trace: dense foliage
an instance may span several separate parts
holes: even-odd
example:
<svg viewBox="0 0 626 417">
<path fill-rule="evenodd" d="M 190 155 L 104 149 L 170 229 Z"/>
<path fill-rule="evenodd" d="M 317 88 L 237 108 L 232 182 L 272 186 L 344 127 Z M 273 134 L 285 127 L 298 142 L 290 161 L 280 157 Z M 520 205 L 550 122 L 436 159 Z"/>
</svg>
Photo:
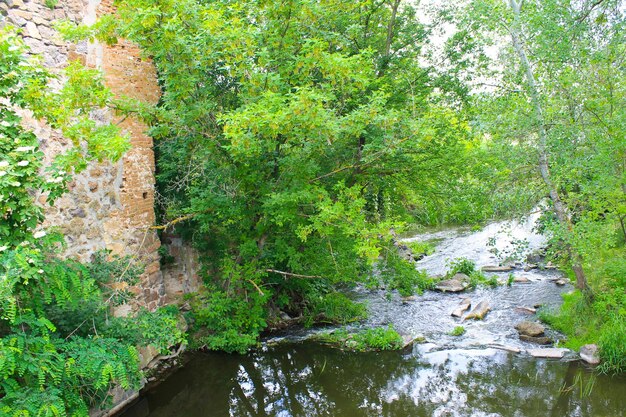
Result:
<svg viewBox="0 0 626 417">
<path fill-rule="evenodd" d="M 65 191 L 72 174 L 83 169 L 89 160 L 118 159 L 129 145 L 115 125 L 97 124 L 88 118 L 90 111 L 104 107 L 111 97 L 97 72 L 71 63 L 66 72 L 68 81 L 60 91 L 51 93 L 46 84 L 52 77 L 33 60 L 26 58 L 26 49 L 18 36 L 10 28 L 0 29 L 0 370 L 0 414 L 10 416 L 88 416 L 89 408 L 105 405 L 111 386 L 137 387 L 141 377 L 135 344 L 153 343 L 162 349 L 182 340 L 182 335 L 176 328 L 176 315 L 164 310 L 155 315 L 144 313 L 132 320 L 112 319 L 107 314 L 111 303 L 122 301 L 123 292 L 111 290 L 116 280 L 131 283 L 142 269 L 128 266 L 129 259 L 97 254 L 93 263 L 86 265 L 58 258 L 64 242 L 59 233 L 41 228 L 44 206 L 35 202 L 50 204 Z M 60 130 L 74 144 L 45 167 L 36 135 L 23 127 L 20 115 L 29 110 L 36 118 L 43 119 L 52 127 Z M 121 269 L 128 271 L 123 279 L 117 272 Z"/>
<path fill-rule="evenodd" d="M 212 348 L 242 350 L 248 342 L 232 345 L 235 333 L 251 343 L 280 310 L 311 323 L 327 304 L 331 312 L 335 290 L 357 282 L 397 289 L 405 296 L 432 284 L 399 256 L 393 240 L 402 223 L 477 222 L 493 216 L 522 214 L 541 203 L 549 204 L 541 226 L 552 238 L 553 258 L 572 269 L 589 311 L 610 292 L 609 314 L 623 320 L 623 285 L 602 272 L 605 260 L 612 256 L 622 268 L 626 235 L 623 117 L 623 5 L 621 1 L 524 1 L 474 0 L 463 6 L 445 4 L 431 28 L 419 23 L 414 7 L 396 0 L 370 1 L 170 1 L 120 0 L 116 17 L 102 20 L 95 29 L 74 29 L 75 36 L 98 36 L 110 42 L 120 35 L 137 42 L 156 63 L 164 94 L 157 108 L 134 107 L 151 123 L 153 135 L 158 139 L 160 209 L 164 223 L 172 225 L 201 251 L 206 266 L 208 291 L 196 298 L 194 323 L 205 330 L 198 342 Z M 456 30 L 437 55 L 427 39 L 440 22 L 455 24 Z M 473 271 L 473 284 L 495 284 Z M 220 321 L 218 311 L 230 311 L 234 320 Z"/>
</svg>

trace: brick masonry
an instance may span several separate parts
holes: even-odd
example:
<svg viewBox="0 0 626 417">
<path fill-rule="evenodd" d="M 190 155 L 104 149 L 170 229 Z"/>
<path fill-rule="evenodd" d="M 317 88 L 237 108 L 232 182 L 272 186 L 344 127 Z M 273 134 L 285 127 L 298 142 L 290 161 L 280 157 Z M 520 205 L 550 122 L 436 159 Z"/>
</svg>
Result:
<svg viewBox="0 0 626 417">
<path fill-rule="evenodd" d="M 154 204 L 155 193 L 154 180 L 155 165 L 152 138 L 146 134 L 146 126 L 138 120 L 131 118 L 123 119 L 107 110 L 93 116 L 98 120 L 116 122 L 130 135 L 132 148 L 118 163 L 93 163 L 70 184 L 70 191 L 46 212 L 46 222 L 51 225 L 59 225 L 68 243 L 66 255 L 87 261 L 96 250 L 107 249 L 118 255 L 131 255 L 146 268 L 139 284 L 133 290 L 137 296 L 131 303 L 117 308 L 116 314 L 125 315 L 139 307 L 146 307 L 152 310 L 166 302 L 165 286 L 157 252 L 160 242 L 155 232 L 147 229 L 155 223 Z M 60 0 L 52 10 L 43 0 L 0 0 L 1 23 L 8 23 L 20 28 L 24 40 L 33 53 L 41 56 L 45 66 L 55 73 L 60 74 L 69 61 L 77 59 L 88 66 L 103 70 L 106 85 L 116 94 L 128 96 L 156 104 L 160 94 L 155 67 L 150 61 L 142 58 L 136 46 L 124 40 L 111 47 L 94 43 L 83 42 L 76 45 L 65 43 L 53 28 L 53 21 L 67 19 L 79 23 L 93 23 L 99 15 L 112 11 L 112 0 Z M 26 124 L 37 134 L 46 157 L 51 158 L 69 145 L 60 134 L 43 123 L 24 115 Z M 57 89 L 63 82 L 61 78 L 51 86 Z"/>
</svg>

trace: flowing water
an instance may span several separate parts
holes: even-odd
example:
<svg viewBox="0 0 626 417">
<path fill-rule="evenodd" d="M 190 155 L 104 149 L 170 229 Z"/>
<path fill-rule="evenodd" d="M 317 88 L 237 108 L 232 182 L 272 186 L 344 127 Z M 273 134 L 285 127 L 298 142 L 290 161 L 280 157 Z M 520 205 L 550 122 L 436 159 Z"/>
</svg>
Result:
<svg viewBox="0 0 626 417">
<path fill-rule="evenodd" d="M 558 287 L 553 281 L 560 276 L 557 271 L 515 269 L 514 276 L 527 278 L 529 282 L 480 289 L 459 295 L 428 292 L 410 301 L 376 291 L 357 290 L 354 295 L 368 304 L 370 316 L 361 326 L 369 327 L 392 324 L 402 334 L 427 340 L 403 352 L 353 353 L 321 346 L 304 340 L 314 331 L 295 331 L 267 340 L 262 349 L 243 356 L 215 353 L 190 355 L 188 363 L 154 389 L 145 393 L 136 404 L 124 413 L 123 417 L 306 416 L 389 416 L 398 417 L 421 416 L 501 416 L 505 417 L 590 416 L 622 417 L 626 415 L 626 378 L 596 375 L 578 362 L 573 352 L 561 360 L 535 359 L 526 354 L 525 350 L 538 347 L 518 339 L 514 324 L 533 317 L 519 308 L 540 305 L 549 308 L 559 306 L 562 292 L 572 290 L 569 285 Z M 497 264 L 498 260 L 493 253 L 505 254 L 515 252 L 514 242 L 524 241 L 525 251 L 540 249 L 545 240 L 532 232 L 533 218 L 523 223 L 495 223 L 478 232 L 452 230 L 424 233 L 406 240 L 424 240 L 438 242 L 436 253 L 417 262 L 417 267 L 433 275 L 445 273 L 450 259 L 463 257 L 475 261 L 477 265 Z M 465 296 L 471 298 L 473 306 L 480 301 L 487 301 L 492 309 L 484 320 L 462 322 L 449 314 Z M 450 336 L 449 331 L 462 324 L 467 332 L 462 336 Z M 508 273 L 497 274 L 501 281 L 508 279 Z M 559 334 L 549 331 L 549 336 L 558 341 Z M 502 347 L 521 351 L 517 353 L 506 352 Z"/>
</svg>

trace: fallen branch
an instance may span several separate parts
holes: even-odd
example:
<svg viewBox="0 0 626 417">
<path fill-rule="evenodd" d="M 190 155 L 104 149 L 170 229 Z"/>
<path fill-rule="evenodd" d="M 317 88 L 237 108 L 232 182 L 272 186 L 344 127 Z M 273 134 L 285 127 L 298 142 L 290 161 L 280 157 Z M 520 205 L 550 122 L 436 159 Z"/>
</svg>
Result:
<svg viewBox="0 0 626 417">
<path fill-rule="evenodd" d="M 306 275 L 291 273 L 288 272 L 271 269 L 266 269 L 266 272 L 268 272 L 280 274 L 284 276 L 285 278 L 288 277 L 302 278 L 309 279 L 319 279 L 323 278 L 322 276 Z"/>
<path fill-rule="evenodd" d="M 146 367 L 147 369 L 151 369 L 155 367 L 159 362 L 175 358 L 179 356 L 184 350 L 187 346 L 181 343 L 178 347 L 176 351 L 168 355 L 160 355 L 154 358 L 150 361 Z"/>
<path fill-rule="evenodd" d="M 191 219 L 199 214 L 206 212 L 206 211 L 202 212 L 199 212 L 193 213 L 176 218 L 163 225 L 158 225 L 149 227 L 149 230 L 166 230 L 171 227 L 178 223 Z"/>
</svg>

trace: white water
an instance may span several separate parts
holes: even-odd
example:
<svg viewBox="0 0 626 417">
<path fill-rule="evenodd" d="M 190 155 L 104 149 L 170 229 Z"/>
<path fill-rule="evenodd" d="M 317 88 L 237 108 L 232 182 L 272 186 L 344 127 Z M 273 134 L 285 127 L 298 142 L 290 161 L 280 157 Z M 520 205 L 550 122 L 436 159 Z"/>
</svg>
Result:
<svg viewBox="0 0 626 417">
<path fill-rule="evenodd" d="M 493 345 L 503 345 L 524 350 L 538 346 L 520 341 L 514 326 L 523 320 L 534 319 L 532 315 L 518 308 L 540 305 L 550 309 L 561 304 L 561 293 L 573 289 L 568 285 L 559 288 L 553 281 L 562 275 L 554 270 L 533 269 L 524 271 L 520 262 L 519 267 L 510 272 L 486 274 L 496 275 L 501 282 L 506 282 L 510 274 L 528 279 L 529 283 L 514 283 L 510 286 L 502 285 L 495 288 L 482 288 L 458 294 L 445 294 L 429 291 L 411 301 L 404 301 L 396 294 L 389 299 L 384 291 L 360 293 L 360 298 L 369 304 L 369 318 L 364 327 L 393 324 L 396 330 L 411 337 L 422 336 L 438 345 L 435 350 L 484 348 Z M 526 241 L 527 245 L 520 254 L 521 260 L 527 254 L 542 248 L 546 241 L 544 237 L 534 232 L 533 228 L 538 216 L 534 215 L 523 222 L 499 222 L 491 224 L 479 231 L 471 231 L 455 229 L 420 234 L 403 241 L 438 241 L 435 252 L 416 263 L 416 267 L 432 276 L 446 274 L 451 260 L 465 258 L 475 262 L 478 268 L 487 265 L 497 265 L 500 261 L 492 252 L 494 248 L 501 252 L 511 253 L 514 248 L 513 241 Z M 464 298 L 470 297 L 473 307 L 481 301 L 487 301 L 491 310 L 483 320 L 461 320 L 450 315 Z M 457 326 L 463 326 L 467 332 L 462 336 L 458 337 L 448 335 Z M 558 340 L 560 335 L 549 331 L 549 335 Z M 489 243 L 495 239 L 495 245 Z"/>
</svg>

